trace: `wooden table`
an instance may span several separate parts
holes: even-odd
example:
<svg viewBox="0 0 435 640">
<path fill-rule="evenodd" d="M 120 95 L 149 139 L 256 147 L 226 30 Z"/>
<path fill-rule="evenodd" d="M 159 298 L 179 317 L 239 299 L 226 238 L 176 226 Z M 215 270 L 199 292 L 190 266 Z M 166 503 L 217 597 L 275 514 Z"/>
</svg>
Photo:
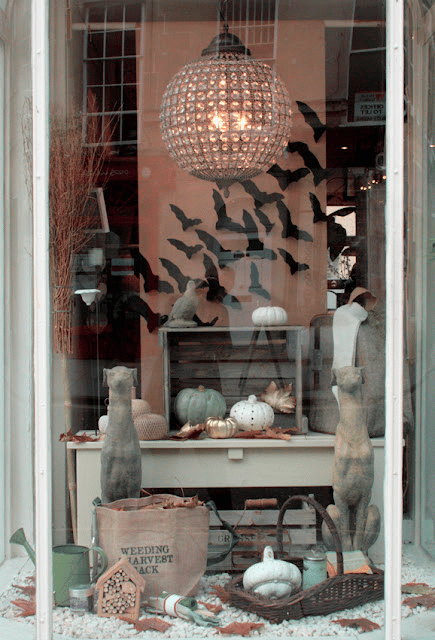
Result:
<svg viewBox="0 0 435 640">
<path fill-rule="evenodd" d="M 308 487 L 321 486 L 331 486 L 332 459 L 334 452 L 334 435 L 309 432 L 308 434 L 293 436 L 290 441 L 276 440 L 246 440 L 234 438 L 219 440 L 209 438 L 182 442 L 173 440 L 141 441 L 142 461 L 142 487 L 191 488 L 197 487 L 212 488 L 274 487 Z M 89 545 L 91 528 L 92 500 L 100 494 L 100 456 L 103 440 L 94 442 L 78 443 L 69 442 L 67 447 L 76 450 L 78 515 L 78 544 Z M 375 474 L 372 495 L 372 503 L 377 505 L 383 515 L 383 492 L 384 438 L 376 438 L 372 440 L 375 460 Z M 370 553 L 375 563 L 383 560 L 383 528 L 377 542 L 371 549 Z"/>
</svg>

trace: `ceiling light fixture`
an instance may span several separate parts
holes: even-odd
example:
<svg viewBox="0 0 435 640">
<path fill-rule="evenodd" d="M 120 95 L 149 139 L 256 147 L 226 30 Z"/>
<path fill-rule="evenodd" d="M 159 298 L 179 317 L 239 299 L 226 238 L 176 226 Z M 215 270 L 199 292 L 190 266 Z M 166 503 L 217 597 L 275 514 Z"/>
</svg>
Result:
<svg viewBox="0 0 435 640">
<path fill-rule="evenodd" d="M 223 32 L 214 38 L 199 59 L 182 67 L 171 80 L 164 93 L 161 106 L 160 121 L 162 136 L 171 157 L 186 171 L 199 178 L 212 181 L 221 180 L 247 180 L 265 171 L 273 165 L 288 143 L 291 129 L 291 105 L 288 93 L 283 83 L 270 66 L 252 58 L 250 52 L 234 34 L 230 33 L 224 16 Z"/>
</svg>

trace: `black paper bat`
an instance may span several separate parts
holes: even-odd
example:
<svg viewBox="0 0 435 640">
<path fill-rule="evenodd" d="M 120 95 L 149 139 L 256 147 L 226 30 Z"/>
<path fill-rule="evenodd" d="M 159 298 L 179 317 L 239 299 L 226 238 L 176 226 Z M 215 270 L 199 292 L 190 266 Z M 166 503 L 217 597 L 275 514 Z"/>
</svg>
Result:
<svg viewBox="0 0 435 640">
<path fill-rule="evenodd" d="M 254 220 L 247 210 L 243 210 L 243 219 L 245 226 L 245 230 L 248 240 L 248 245 L 246 249 L 246 256 L 256 255 L 263 259 L 276 260 L 278 255 L 272 250 L 264 247 L 264 243 L 259 239 L 257 226 Z"/>
<path fill-rule="evenodd" d="M 216 230 L 226 229 L 226 230 L 238 233 L 244 233 L 244 227 L 238 223 L 233 221 L 226 213 L 226 206 L 224 201 L 221 195 L 217 190 L 213 189 L 214 207 L 217 214 L 218 219 L 216 223 Z"/>
<path fill-rule="evenodd" d="M 227 293 L 226 289 L 220 284 L 217 269 L 212 259 L 208 255 L 204 253 L 203 256 L 203 261 L 205 272 L 205 279 L 209 289 L 206 296 L 207 300 L 212 301 L 216 301 L 221 302 Z"/>
<path fill-rule="evenodd" d="M 283 227 L 281 237 L 285 239 L 291 237 L 297 240 L 303 240 L 308 242 L 312 242 L 313 240 L 312 236 L 308 232 L 301 230 L 292 222 L 291 217 L 291 212 L 283 202 L 277 202 L 276 205 L 279 213 L 279 217 Z"/>
<path fill-rule="evenodd" d="M 175 288 L 168 282 L 161 280 L 158 275 L 154 274 L 151 269 L 150 265 L 146 258 L 141 254 L 139 250 L 135 248 L 131 248 L 130 251 L 132 257 L 134 261 L 134 273 L 136 277 L 143 276 L 144 284 L 144 291 L 147 293 L 154 290 L 166 293 L 173 293 Z"/>
<path fill-rule="evenodd" d="M 178 266 L 171 261 L 165 258 L 159 258 L 162 264 L 169 274 L 177 283 L 180 294 L 185 292 L 188 281 L 192 279 L 192 278 L 184 275 L 181 271 Z"/>
<path fill-rule="evenodd" d="M 299 153 L 304 162 L 305 166 L 312 171 L 315 187 L 323 180 L 327 178 L 328 174 L 328 170 L 322 168 L 317 158 L 309 149 L 308 145 L 305 143 L 297 141 L 298 142 L 289 142 L 287 148 L 290 153 Z"/>
<path fill-rule="evenodd" d="M 260 223 L 264 226 L 266 233 L 268 235 L 274 226 L 274 224 L 268 217 L 261 209 L 256 208 L 255 207 L 254 212 L 258 219 Z"/>
<path fill-rule="evenodd" d="M 344 207 L 333 212 L 332 216 L 337 216 L 344 217 L 354 212 L 356 208 L 354 207 L 348 206 L 350 207 Z"/>
<path fill-rule="evenodd" d="M 320 138 L 326 130 L 327 126 L 321 122 L 316 112 L 304 102 L 296 101 L 299 110 L 303 116 L 306 123 L 313 129 L 314 137 L 316 144 Z"/>
<path fill-rule="evenodd" d="M 251 283 L 248 289 L 249 292 L 260 296 L 268 300 L 272 299 L 271 298 L 270 293 L 260 285 L 259 278 L 259 272 L 257 267 L 254 262 L 251 262 L 250 269 Z"/>
<path fill-rule="evenodd" d="M 239 180 L 235 179 L 219 179 L 215 181 L 215 182 L 219 190 L 223 190 L 224 191 L 224 195 L 227 199 L 229 196 L 229 187 L 231 186 Z"/>
<path fill-rule="evenodd" d="M 198 224 L 202 223 L 202 220 L 198 218 L 191 219 L 187 217 L 181 209 L 175 205 L 170 204 L 170 208 L 174 213 L 179 221 L 181 222 L 183 231 L 186 231 L 189 227 L 198 225 Z"/>
<path fill-rule="evenodd" d="M 309 269 L 309 265 L 295 261 L 291 254 L 285 250 L 280 248 L 278 250 L 280 254 L 289 267 L 292 275 L 299 271 L 301 271 Z"/>
<path fill-rule="evenodd" d="M 313 223 L 321 222 L 325 222 L 329 219 L 325 212 L 322 211 L 321 207 L 320 202 L 317 197 L 314 193 L 310 192 L 309 195 L 310 200 L 313 212 Z"/>
<path fill-rule="evenodd" d="M 275 164 L 265 172 L 276 178 L 278 182 L 281 189 L 285 190 L 290 184 L 298 181 L 310 173 L 309 169 L 305 168 L 300 168 L 293 171 L 289 170 L 291 169 L 283 170 L 279 165 Z"/>
<path fill-rule="evenodd" d="M 335 221 L 334 215 L 327 216 L 327 244 L 329 251 L 331 261 L 334 262 L 346 246 L 350 245 L 346 230 L 343 226 Z"/>
<path fill-rule="evenodd" d="M 218 259 L 218 264 L 221 269 L 226 266 L 227 262 L 237 260 L 243 257 L 245 253 L 241 252 L 236 254 L 228 250 L 224 249 L 216 239 L 207 232 L 203 230 L 199 229 L 194 229 L 200 239 L 204 244 L 208 250 L 214 254 Z M 224 257 L 226 253 L 229 257 Z"/>
<path fill-rule="evenodd" d="M 152 333 L 157 328 L 166 322 L 169 316 L 155 313 L 145 301 L 137 294 L 132 294 L 128 292 L 123 294 L 117 301 L 114 308 L 114 317 L 119 317 L 121 308 L 126 308 L 141 315 L 147 323 L 148 332 Z"/>
<path fill-rule="evenodd" d="M 252 180 L 246 180 L 241 183 L 246 192 L 253 197 L 256 208 L 261 208 L 265 204 L 271 203 L 275 202 L 284 198 L 283 194 L 275 192 L 269 194 L 259 189 Z"/>
<path fill-rule="evenodd" d="M 202 249 L 202 245 L 198 244 L 194 246 L 188 246 L 183 242 L 177 239 L 170 238 L 168 241 L 179 250 L 185 253 L 189 260 L 196 253 Z"/>
</svg>

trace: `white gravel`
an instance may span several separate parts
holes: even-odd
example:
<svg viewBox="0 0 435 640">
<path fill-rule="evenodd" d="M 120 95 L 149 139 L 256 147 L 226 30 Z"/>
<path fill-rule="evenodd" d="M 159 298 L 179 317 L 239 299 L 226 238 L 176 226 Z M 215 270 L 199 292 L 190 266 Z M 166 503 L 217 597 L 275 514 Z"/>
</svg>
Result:
<svg viewBox="0 0 435 640">
<path fill-rule="evenodd" d="M 157 616 L 173 625 L 165 632 L 149 631 L 138 632 L 133 625 L 121 621 L 115 618 L 102 618 L 94 614 L 77 615 L 68 608 L 56 607 L 53 612 L 53 630 L 58 635 L 67 638 L 98 639 L 107 638 L 111 640 L 126 638 L 173 638 L 228 637 L 221 634 L 217 629 L 200 627 L 177 618 Z M 250 613 L 223 604 L 223 611 L 218 615 L 222 627 L 236 621 L 243 622 L 260 622 L 265 625 L 259 629 L 251 631 L 251 637 L 271 638 L 284 637 L 328 637 L 335 636 L 354 638 L 361 635 L 361 630 L 342 627 L 334 621 L 340 618 L 367 618 L 383 627 L 384 623 L 384 601 L 379 601 L 349 610 L 324 616 L 305 618 L 299 621 L 291 620 L 275 625 Z M 405 546 L 403 555 L 402 584 L 413 581 L 426 583 L 435 588 L 435 563 L 430 561 L 425 555 L 410 546 Z M 0 617 L 13 620 L 22 625 L 33 626 L 34 617 L 21 618 L 16 615 L 21 611 L 10 601 L 26 597 L 14 584 L 27 585 L 26 577 L 30 574 L 31 568 L 28 563 L 21 572 L 4 589 L 0 596 Z M 203 577 L 197 599 L 215 604 L 221 604 L 220 600 L 210 592 L 213 585 L 223 585 L 231 578 L 227 573 Z M 412 616 L 421 616 L 425 614 L 425 608 L 419 607 L 412 609 L 402 604 L 402 620 Z M 142 610 L 140 618 L 154 616 Z"/>
</svg>

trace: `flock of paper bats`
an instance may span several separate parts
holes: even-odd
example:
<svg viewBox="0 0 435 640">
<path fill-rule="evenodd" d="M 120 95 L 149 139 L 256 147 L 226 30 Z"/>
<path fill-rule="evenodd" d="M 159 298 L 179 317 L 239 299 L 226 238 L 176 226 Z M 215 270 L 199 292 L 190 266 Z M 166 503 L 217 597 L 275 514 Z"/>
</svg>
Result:
<svg viewBox="0 0 435 640">
<path fill-rule="evenodd" d="M 201 243 L 189 245 L 179 239 L 169 237 L 167 241 L 189 258 L 206 249 L 216 258 L 218 267 L 222 270 L 230 261 L 236 261 L 246 256 L 276 261 L 279 255 L 273 250 L 265 247 L 259 237 L 258 224 L 262 226 L 267 236 L 275 225 L 262 209 L 265 204 L 275 203 L 281 225 L 281 235 L 283 239 L 291 238 L 307 242 L 313 242 L 313 237 L 292 222 L 291 213 L 283 201 L 284 195 L 278 192 L 268 193 L 259 189 L 252 180 L 216 182 L 217 187 L 227 189 L 234 183 L 240 183 L 247 193 L 253 198 L 255 219 L 245 208 L 242 215 L 243 225 L 235 221 L 227 215 L 225 201 L 218 190 L 213 189 L 214 209 L 217 217 L 215 227 L 217 231 L 227 231 L 247 236 L 246 249 L 234 252 L 224 248 L 214 236 L 199 227 L 204 220 L 197 218 L 189 218 L 175 203 L 169 206 L 181 225 L 184 233 L 192 228 Z M 276 179 L 281 190 L 285 191 L 289 185 L 312 173 L 315 187 L 327 177 L 329 171 L 321 166 L 317 158 L 305 142 L 288 142 L 287 153 L 298 153 L 305 165 L 293 171 L 275 164 L 266 172 Z M 334 216 L 344 216 L 354 211 L 355 207 L 345 207 L 335 212 L 333 216 L 327 216 L 315 194 L 310 192 L 309 197 L 313 214 L 313 223 L 326 222 L 328 226 L 328 234 L 335 234 L 334 253 L 330 250 L 332 261 L 337 257 L 346 244 L 346 232 L 342 226 L 335 223 Z M 203 253 L 204 279 L 198 286 L 208 286 L 207 300 L 218 301 L 237 309 L 241 309 L 240 301 L 234 296 L 230 295 L 220 283 L 218 271 L 214 260 L 207 253 Z M 154 274 L 148 260 L 135 248 L 133 252 L 135 276 L 143 275 L 144 292 L 155 291 L 174 294 L 174 285 Z M 154 312 L 140 296 L 126 293 L 119 302 L 143 316 L 147 323 L 148 331 L 152 332 L 164 323 L 167 317 Z M 319 140 L 326 129 L 315 112 L 305 103 L 297 101 L 297 105 L 306 122 L 312 129 L 315 142 Z M 184 293 L 187 283 L 192 277 L 183 274 L 179 267 L 167 258 L 160 258 L 160 262 L 177 285 L 180 293 Z M 254 260 L 250 265 L 250 292 L 270 301 L 270 293 L 259 283 L 259 272 Z M 310 268 L 308 264 L 297 262 L 289 252 L 279 247 L 277 252 L 287 265 L 292 275 Z M 195 317 L 199 325 L 208 324 Z"/>
</svg>

